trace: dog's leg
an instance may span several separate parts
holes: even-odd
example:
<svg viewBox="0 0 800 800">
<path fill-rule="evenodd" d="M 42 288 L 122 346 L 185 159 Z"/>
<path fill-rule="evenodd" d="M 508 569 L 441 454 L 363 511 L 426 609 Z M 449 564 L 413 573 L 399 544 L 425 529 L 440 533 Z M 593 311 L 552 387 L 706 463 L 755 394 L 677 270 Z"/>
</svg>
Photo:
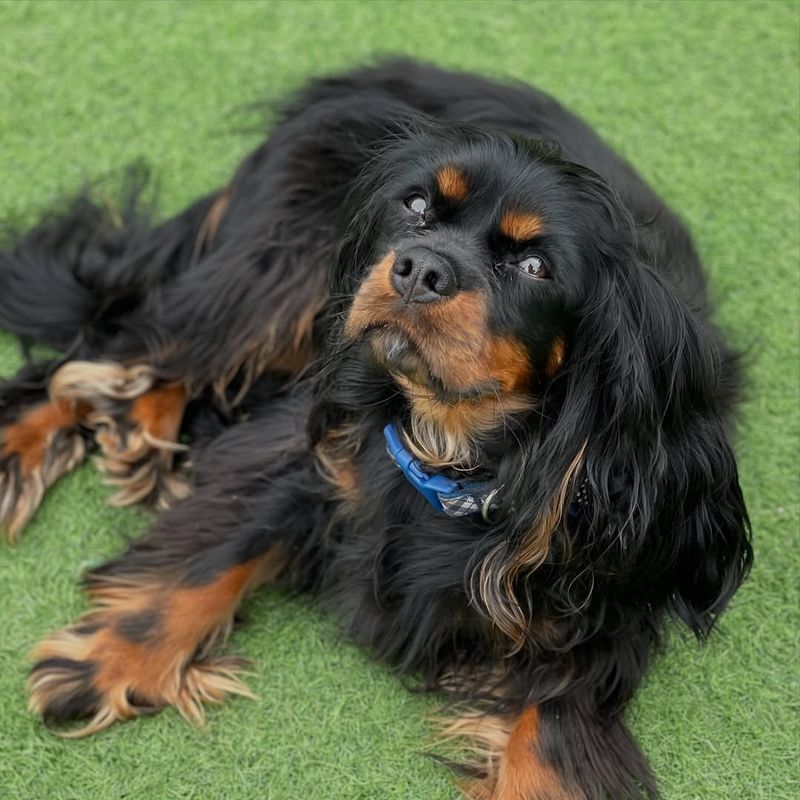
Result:
<svg viewBox="0 0 800 800">
<path fill-rule="evenodd" d="M 468 800 L 637 800 L 657 797 L 655 782 L 646 760 L 628 730 L 620 713 L 607 717 L 580 707 L 578 701 L 563 699 L 529 707 L 515 715 L 467 713 L 450 723 L 444 732 L 445 737 L 458 740 L 475 757 L 464 767 L 472 777 L 459 786 Z"/>
<path fill-rule="evenodd" d="M 536 707 L 530 707 L 518 715 L 496 715 L 476 713 L 466 713 L 448 725 L 444 732 L 445 737 L 458 739 L 474 757 L 467 766 L 470 773 L 479 776 L 462 782 L 459 787 L 467 800 L 583 800 L 584 796 L 577 788 L 568 786 L 552 765 L 545 763 L 538 752 L 539 712 Z"/>
<path fill-rule="evenodd" d="M 238 676 L 244 666 L 239 659 L 212 654 L 213 646 L 222 643 L 230 631 L 235 610 L 248 590 L 281 574 L 295 538 L 305 538 L 312 523 L 319 484 L 303 441 L 296 433 L 280 433 L 268 425 L 249 421 L 223 434 L 207 452 L 207 466 L 198 466 L 198 491 L 160 517 L 150 534 L 130 546 L 125 555 L 91 572 L 86 579 L 87 594 L 98 607 L 71 626 L 45 639 L 34 651 L 35 664 L 30 675 L 31 708 L 52 723 L 88 717 L 88 725 L 70 735 L 90 734 L 112 723 L 172 704 L 189 720 L 202 722 L 204 701 L 217 702 L 227 693 L 250 694 Z"/>
<path fill-rule="evenodd" d="M 42 499 L 47 488 L 83 461 L 86 451 L 85 437 L 78 427 L 78 412 L 72 404 L 61 401 L 53 401 L 48 396 L 46 388 L 53 365 L 48 362 L 26 366 L 12 380 L 0 382 L 0 534 L 4 533 L 12 543 L 19 537 L 21 531 L 34 514 Z"/>
<path fill-rule="evenodd" d="M 202 703 L 220 701 L 226 693 L 251 695 L 237 676 L 245 666 L 239 658 L 207 655 L 206 650 L 229 633 L 235 610 L 246 590 L 259 582 L 280 562 L 271 552 L 216 572 L 211 580 L 196 582 L 182 575 L 134 574 L 106 580 L 90 575 L 89 595 L 102 608 L 88 614 L 77 624 L 50 637 L 35 649 L 36 664 L 30 677 L 31 708 L 49 721 L 92 716 L 89 724 L 71 735 L 88 735 L 114 723 L 172 703 L 184 717 L 199 723 L 203 717 Z"/>
<path fill-rule="evenodd" d="M 180 384 L 156 383 L 150 368 L 143 366 L 128 368 L 112 363 L 71 361 L 57 370 L 52 364 L 33 365 L 22 370 L 14 379 L 0 383 L 0 529 L 13 543 L 37 509 L 49 487 L 85 459 L 92 430 L 103 455 L 96 463 L 107 476 L 107 483 L 119 489 L 110 502 L 116 506 L 144 502 L 163 509 L 189 494 L 189 484 L 172 470 L 175 453 L 186 448 L 177 442 L 187 394 Z"/>
</svg>

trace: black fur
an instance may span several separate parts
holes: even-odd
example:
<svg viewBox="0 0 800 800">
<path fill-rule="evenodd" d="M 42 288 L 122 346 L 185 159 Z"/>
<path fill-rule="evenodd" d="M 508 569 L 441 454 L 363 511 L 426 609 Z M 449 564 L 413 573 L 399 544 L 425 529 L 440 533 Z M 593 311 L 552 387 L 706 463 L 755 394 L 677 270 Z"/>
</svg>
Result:
<svg viewBox="0 0 800 800">
<path fill-rule="evenodd" d="M 50 703 L 43 716 L 46 722 L 54 723 L 83 718 L 87 716 L 98 700 L 98 693 L 92 686 L 91 681 L 95 673 L 95 666 L 91 662 L 81 661 L 60 657 L 54 657 L 39 661 L 32 669 L 32 674 L 39 672 L 56 671 L 60 674 L 63 681 L 71 686 L 72 691 L 62 694 L 58 701 Z"/>
<path fill-rule="evenodd" d="M 736 359 L 710 321 L 703 272 L 687 231 L 672 211 L 589 128 L 541 92 L 400 61 L 316 82 L 292 99 L 271 137 L 243 162 L 230 184 L 223 216 L 209 244 L 197 238 L 217 192 L 161 226 L 151 227 L 130 201 L 115 220 L 84 198 L 28 235 L 0 259 L 0 326 L 60 348 L 74 358 L 152 364 L 161 381 L 183 380 L 193 394 L 183 429 L 200 443 L 194 494 L 161 517 L 149 535 L 88 577 L 89 586 L 126 576 L 164 574 L 186 586 L 200 586 L 279 543 L 291 554 L 282 579 L 287 586 L 315 593 L 356 640 L 434 689 L 454 670 L 462 676 L 457 694 L 504 713 L 540 708 L 537 756 L 587 799 L 656 796 L 655 782 L 622 717 L 672 616 L 705 638 L 751 566 L 749 527 L 730 441 L 731 416 L 740 382 Z M 528 405 L 479 438 L 477 468 L 501 487 L 489 523 L 478 516 L 449 519 L 428 506 L 387 458 L 381 429 L 391 419 L 408 424 L 411 403 L 395 378 L 405 367 L 375 358 L 371 331 L 354 338 L 344 331 L 354 297 L 368 273 L 390 250 L 405 252 L 425 246 L 450 263 L 462 292 L 473 291 L 487 304 L 487 333 L 517 341 L 529 363 Z M 311 357 L 295 368 L 265 366 L 254 375 L 238 364 L 254 342 L 282 355 L 303 313 L 310 314 Z M 345 500 L 321 474 L 317 454 L 339 430 L 348 430 L 347 460 L 358 476 L 355 499 Z M 501 212 L 509 207 L 541 216 L 545 231 L 518 244 L 497 231 Z M 535 557 L 528 558 L 530 539 L 580 453 L 579 475 L 566 486 L 568 513 L 557 515 Z M 469 196 L 461 203 L 435 199 L 434 172 L 453 163 L 469 176 Z M 429 367 L 428 390 L 451 407 L 486 387 L 452 387 Z M 546 281 L 521 275 L 515 264 L 532 250 L 545 256 L 552 274 Z M 432 213 L 420 227 L 402 201 L 426 193 Z M 560 336 L 565 348 L 563 363 L 550 372 L 546 359 Z M 79 708 L 82 695 L 50 713 L 60 720 Z M 592 500 L 577 513 L 571 504 L 579 484 Z M 133 620 L 132 638 L 145 635 L 147 614 Z M 416 365 L 427 356 L 409 345 L 406 356 Z M 209 388 L 230 373 L 222 392 Z"/>
</svg>

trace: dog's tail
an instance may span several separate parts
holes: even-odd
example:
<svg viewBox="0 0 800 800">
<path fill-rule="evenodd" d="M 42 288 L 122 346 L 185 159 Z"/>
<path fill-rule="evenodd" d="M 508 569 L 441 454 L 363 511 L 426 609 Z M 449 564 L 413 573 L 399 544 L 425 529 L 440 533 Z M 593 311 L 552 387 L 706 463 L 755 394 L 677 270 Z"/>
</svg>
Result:
<svg viewBox="0 0 800 800">
<path fill-rule="evenodd" d="M 54 212 L 48 213 L 39 224 L 22 235 L 5 234 L 0 252 L 0 329 L 63 351 L 71 349 L 76 341 L 87 343 L 105 338 L 122 316 L 136 310 L 149 290 L 188 266 L 195 256 L 203 221 L 214 200 L 214 196 L 203 198 L 180 215 L 159 226 L 152 224 L 149 208 L 143 199 L 147 181 L 146 169 L 135 167 L 128 170 L 119 203 L 105 198 L 95 199 L 96 192 L 85 191 Z"/>
</svg>

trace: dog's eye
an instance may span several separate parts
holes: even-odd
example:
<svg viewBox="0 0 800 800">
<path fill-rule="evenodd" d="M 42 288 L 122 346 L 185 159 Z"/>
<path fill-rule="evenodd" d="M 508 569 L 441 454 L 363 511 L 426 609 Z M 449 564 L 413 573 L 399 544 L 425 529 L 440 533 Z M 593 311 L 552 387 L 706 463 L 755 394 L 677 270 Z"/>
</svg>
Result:
<svg viewBox="0 0 800 800">
<path fill-rule="evenodd" d="M 424 197 L 418 194 L 414 194 L 406 198 L 405 203 L 406 207 L 421 219 L 424 219 L 428 204 Z"/>
<path fill-rule="evenodd" d="M 540 255 L 529 255 L 518 262 L 518 266 L 521 271 L 530 276 L 541 279 L 550 277 L 550 275 L 546 261 Z"/>
</svg>

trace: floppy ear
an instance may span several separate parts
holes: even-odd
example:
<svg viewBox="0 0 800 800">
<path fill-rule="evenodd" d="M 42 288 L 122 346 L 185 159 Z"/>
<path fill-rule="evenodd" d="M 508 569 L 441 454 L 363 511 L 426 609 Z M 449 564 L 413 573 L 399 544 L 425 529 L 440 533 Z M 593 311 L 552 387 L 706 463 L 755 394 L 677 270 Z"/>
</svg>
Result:
<svg viewBox="0 0 800 800">
<path fill-rule="evenodd" d="M 595 283 L 576 313 L 564 366 L 542 397 L 541 424 L 533 429 L 521 460 L 510 460 L 503 468 L 502 541 L 485 557 L 480 570 L 481 599 L 499 626 L 518 641 L 530 602 L 524 587 L 525 576 L 545 562 L 555 564 L 566 579 L 552 585 L 551 600 L 563 609 L 576 605 L 570 591 L 576 574 L 592 573 L 585 585 L 594 586 L 594 578 L 616 581 L 630 602 L 671 610 L 699 636 L 704 636 L 746 575 L 752 560 L 748 520 L 726 424 L 738 383 L 736 357 L 725 347 L 714 327 L 694 313 L 667 281 L 638 258 L 633 224 L 625 207 L 596 175 L 575 167 L 570 174 L 586 203 L 584 218 L 593 241 L 586 254 Z M 591 500 L 578 508 L 574 503 L 578 489 Z"/>
</svg>

